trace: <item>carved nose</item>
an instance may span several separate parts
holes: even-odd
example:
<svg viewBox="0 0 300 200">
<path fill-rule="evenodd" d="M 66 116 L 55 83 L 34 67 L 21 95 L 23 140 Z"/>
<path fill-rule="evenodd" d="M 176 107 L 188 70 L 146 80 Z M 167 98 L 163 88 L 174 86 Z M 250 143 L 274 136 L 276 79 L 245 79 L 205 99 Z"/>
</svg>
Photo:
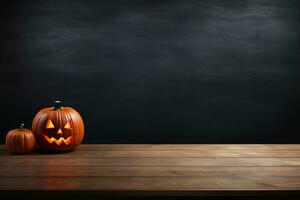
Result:
<svg viewBox="0 0 300 200">
<path fill-rule="evenodd" d="M 63 133 L 61 129 L 59 129 L 57 133 L 57 134 L 62 135 L 62 133 Z"/>
</svg>

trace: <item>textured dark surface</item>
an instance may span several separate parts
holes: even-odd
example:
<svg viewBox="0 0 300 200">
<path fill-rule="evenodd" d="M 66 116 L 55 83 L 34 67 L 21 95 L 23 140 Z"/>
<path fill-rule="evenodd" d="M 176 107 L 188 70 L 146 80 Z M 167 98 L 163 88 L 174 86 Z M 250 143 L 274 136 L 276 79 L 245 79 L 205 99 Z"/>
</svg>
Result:
<svg viewBox="0 0 300 200">
<path fill-rule="evenodd" d="M 300 24 L 299 17 L 300 1 L 294 0 L 284 1 L 280 0 L 218 1 L 211 0 L 199 1 L 129 1 L 54 0 L 34 1 L 30 0 L 25 2 L 9 1 L 1 1 L 0 59 L 1 121 L 0 129 L 2 141 L 7 130 L 17 127 L 21 121 L 29 127 L 36 112 L 42 107 L 52 105 L 53 100 L 60 99 L 66 105 L 74 107 L 82 114 L 86 125 L 85 143 L 296 143 L 300 143 L 299 116 L 299 96 Z"/>
</svg>

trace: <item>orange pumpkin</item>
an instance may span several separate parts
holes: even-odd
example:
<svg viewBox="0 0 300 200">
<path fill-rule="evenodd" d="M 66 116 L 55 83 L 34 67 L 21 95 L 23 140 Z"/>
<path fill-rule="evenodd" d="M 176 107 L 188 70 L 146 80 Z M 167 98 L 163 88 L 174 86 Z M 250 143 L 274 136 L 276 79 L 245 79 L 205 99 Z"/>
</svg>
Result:
<svg viewBox="0 0 300 200">
<path fill-rule="evenodd" d="M 34 146 L 35 148 L 36 141 L 35 137 L 31 130 L 29 129 L 24 128 L 24 124 L 21 124 L 20 128 L 11 130 L 7 133 L 5 141 L 8 148 L 11 153 L 18 154 L 24 154 L 28 153 L 33 150 Z"/>
<path fill-rule="evenodd" d="M 45 108 L 39 111 L 34 118 L 32 124 L 32 130 L 36 136 L 39 145 L 43 148 L 48 150 L 60 152 L 73 150 L 82 142 L 84 135 L 84 124 L 82 119 L 79 113 L 74 109 L 70 107 L 61 107 L 61 101 L 55 101 L 55 106 Z"/>
</svg>

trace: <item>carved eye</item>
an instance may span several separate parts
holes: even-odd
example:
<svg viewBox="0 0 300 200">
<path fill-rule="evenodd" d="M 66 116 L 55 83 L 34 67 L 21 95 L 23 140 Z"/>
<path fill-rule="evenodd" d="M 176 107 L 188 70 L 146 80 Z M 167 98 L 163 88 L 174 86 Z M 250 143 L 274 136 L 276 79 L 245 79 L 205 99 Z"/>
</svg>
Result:
<svg viewBox="0 0 300 200">
<path fill-rule="evenodd" d="M 66 129 L 71 129 L 70 124 L 71 123 L 67 122 L 64 127 Z"/>
<path fill-rule="evenodd" d="M 47 122 L 46 127 L 47 129 L 54 128 L 55 128 L 55 127 L 51 120 L 49 119 Z"/>
</svg>

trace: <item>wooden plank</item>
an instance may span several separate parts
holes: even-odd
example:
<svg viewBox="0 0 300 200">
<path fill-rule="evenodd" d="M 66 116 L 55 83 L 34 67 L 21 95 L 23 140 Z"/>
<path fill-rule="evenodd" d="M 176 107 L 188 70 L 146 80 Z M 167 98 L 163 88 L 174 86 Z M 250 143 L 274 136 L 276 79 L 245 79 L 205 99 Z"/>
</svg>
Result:
<svg viewBox="0 0 300 200">
<path fill-rule="evenodd" d="M 244 189 L 253 190 L 299 190 L 300 186 L 300 177 L 242 177 L 244 178 L 236 177 L 166 177 L 161 177 L 157 178 L 153 177 L 91 177 L 69 178 L 66 177 L 60 178 L 55 177 L 46 179 L 42 177 L 27 178 L 21 177 L 6 177 L 1 179 L 0 184 L 0 188 L 3 190 L 79 190 L 162 190 L 160 191 L 169 190 L 215 190 L 222 190 L 226 189 L 233 190 L 246 190 Z"/>
<path fill-rule="evenodd" d="M 265 157 L 282 158 L 295 157 L 296 155 L 300 155 L 300 151 L 283 151 L 279 153 L 279 151 L 272 151 L 268 150 L 263 152 L 250 150 L 248 152 L 244 151 L 245 152 L 233 151 L 226 151 L 214 150 L 208 151 L 204 150 L 200 151 L 195 151 L 181 150 L 183 151 L 175 150 L 148 150 L 144 151 L 138 150 L 130 150 L 126 151 L 112 150 L 88 151 L 83 151 L 79 150 L 71 152 L 61 155 L 68 158 L 69 156 L 76 157 L 83 157 L 81 156 L 88 157 L 142 157 L 146 158 L 159 157 L 161 158 L 166 157 L 188 157 L 192 158 L 193 157 L 197 158 L 202 157 L 220 157 L 224 158 L 229 157 L 254 157 L 252 158 L 259 157 Z M 40 151 L 36 152 L 25 156 L 36 157 L 43 157 L 47 154 L 47 157 L 57 157 L 57 154 L 48 154 L 44 152 Z M 0 154 L 2 158 L 3 157 L 10 157 L 10 154 L 6 152 L 5 154 Z"/>
<path fill-rule="evenodd" d="M 300 177 L 300 167 L 130 167 L 73 167 L 57 167 L 53 168 L 47 167 L 48 168 L 40 167 L 26 167 L 0 167 L 0 177 L 42 177 L 46 178 L 51 177 L 67 177 L 71 178 L 80 177 L 249 177 L 271 177 L 275 175 L 277 176 L 290 177 Z"/>
<path fill-rule="evenodd" d="M 15 156 L 15 159 L 3 158 L 0 159 L 1 165 L 3 167 L 23 166 L 48 167 L 59 167 L 63 164 L 64 167 L 70 166 L 78 167 L 113 166 L 123 167 L 134 166 L 162 166 L 160 167 L 167 166 L 228 166 L 226 167 L 235 166 L 245 167 L 256 166 L 289 166 L 300 167 L 300 158 L 178 158 L 174 157 L 170 158 L 139 158 L 141 157 L 133 158 L 127 158 L 123 157 L 115 158 L 109 158 L 85 157 L 81 158 L 63 157 L 48 157 L 46 156 L 35 159 L 26 156 L 26 157 Z"/>
<path fill-rule="evenodd" d="M 125 199 L 135 197 L 141 197 L 144 199 L 150 197 L 168 198 L 181 197 L 187 198 L 188 197 L 203 197 L 207 199 L 209 197 L 219 197 L 223 198 L 232 197 L 236 197 L 239 199 L 245 197 L 252 199 L 252 198 L 257 196 L 262 197 L 269 197 L 273 198 L 278 199 L 299 200 L 300 192 L 299 190 L 287 189 L 271 190 L 273 189 L 234 189 L 236 190 L 228 189 L 213 189 L 191 190 L 175 190 L 169 189 L 161 190 L 163 189 L 157 190 L 154 189 L 150 190 L 107 190 L 104 189 L 100 190 L 37 190 L 0 190 L 1 197 L 5 199 L 23 199 L 27 197 L 40 199 L 61 198 L 80 198 L 84 199 L 89 198 L 101 198 L 120 197 Z"/>
<path fill-rule="evenodd" d="M 87 151 L 110 150 L 126 150 L 141 149 L 146 151 L 149 150 L 164 150 L 162 149 L 171 150 L 208 150 L 219 149 L 228 150 L 232 149 L 241 150 L 292 150 L 300 150 L 299 144 L 82 144 L 77 148 L 81 151 L 87 150 Z M 0 151 L 6 150 L 5 145 L 0 145 Z"/>
<path fill-rule="evenodd" d="M 59 155 L 61 156 L 70 157 L 68 156 L 77 157 L 123 157 L 271 157 L 275 158 L 286 157 L 300 157 L 300 147 L 293 145 L 289 146 L 283 145 L 284 146 L 273 145 L 269 146 L 263 145 L 245 145 L 247 146 L 239 145 L 203 145 L 198 146 L 194 145 L 176 145 L 179 147 L 175 149 L 174 145 L 145 145 L 145 148 L 142 148 L 141 145 L 120 145 L 119 149 L 118 146 L 114 145 L 110 146 L 106 145 L 91 145 L 89 148 L 89 145 L 81 145 L 77 150 L 65 154 Z M 56 158 L 57 154 L 49 155 L 49 153 L 42 151 L 36 151 L 29 155 L 31 157 L 35 157 L 47 155 L 48 157 L 55 156 Z M 7 156 L 9 157 L 10 155 L 3 145 L 0 151 L 0 155 L 3 157 Z"/>
<path fill-rule="evenodd" d="M 28 191 L 38 195 L 37 190 L 44 191 L 64 191 L 64 193 L 55 192 L 56 195 L 75 194 L 77 190 L 83 192 L 78 194 L 115 195 L 115 194 L 134 195 L 215 195 L 226 194 L 230 195 L 267 194 L 300 195 L 300 145 L 193 145 L 158 145 L 154 144 L 144 145 L 125 145 L 82 145 L 75 151 L 62 154 L 52 154 L 42 151 L 37 151 L 32 154 L 16 156 L 9 154 L 4 146 L 0 144 L 0 194 L 6 194 L 10 191 L 19 191 L 15 193 L 21 195 L 20 191 Z"/>
</svg>

